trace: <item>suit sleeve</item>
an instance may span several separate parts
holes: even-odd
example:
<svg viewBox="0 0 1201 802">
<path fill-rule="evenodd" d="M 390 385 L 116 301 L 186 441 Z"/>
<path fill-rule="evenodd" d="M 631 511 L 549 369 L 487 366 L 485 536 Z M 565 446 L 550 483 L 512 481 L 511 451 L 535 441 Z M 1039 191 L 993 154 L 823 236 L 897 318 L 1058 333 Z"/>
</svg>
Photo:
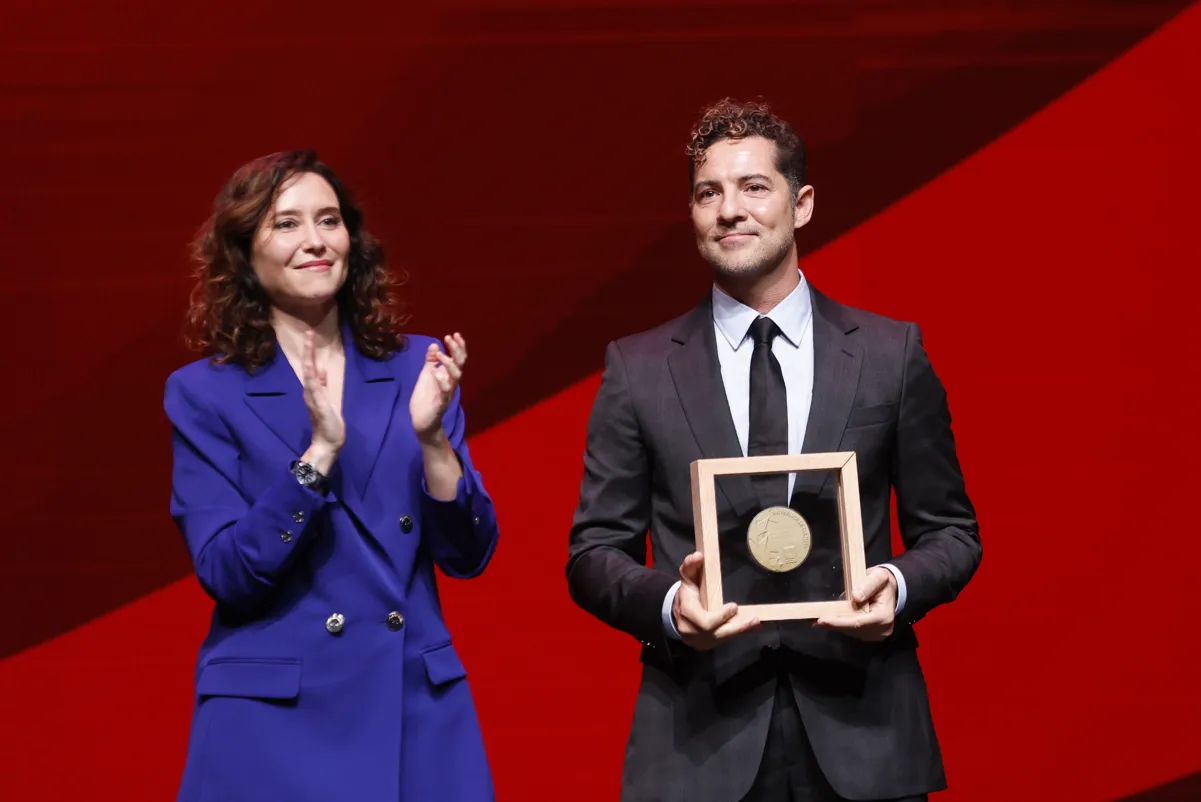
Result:
<svg viewBox="0 0 1201 802">
<path fill-rule="evenodd" d="M 170 511 L 187 544 L 200 586 L 221 606 L 244 613 L 252 612 L 275 589 L 297 553 L 317 532 L 311 524 L 318 511 L 334 499 L 330 494 L 321 495 L 299 484 L 287 463 L 279 465 L 278 476 L 257 499 L 248 499 L 238 487 L 239 447 L 221 418 L 194 387 L 175 374 L 166 381 L 164 409 L 172 425 L 173 472 Z"/>
<path fill-rule="evenodd" d="M 629 389 L 629 379 L 619 346 L 611 342 L 606 351 L 605 368 L 588 423 L 580 497 L 569 536 L 569 552 L 566 570 L 569 592 L 576 604 L 605 623 L 639 639 L 645 644 L 664 644 L 665 636 L 661 615 L 663 601 L 675 582 L 673 576 L 647 567 L 647 540 L 651 511 L 651 482 L 649 453 L 641 433 Z"/>
<path fill-rule="evenodd" d="M 499 529 L 493 503 L 484 487 L 481 475 L 474 467 L 465 437 L 465 417 L 460 400 L 458 388 L 443 418 L 443 425 L 452 449 L 458 457 L 463 473 L 457 483 L 455 498 L 447 501 L 439 500 L 430 494 L 422 472 L 422 514 L 425 540 L 435 564 L 451 578 L 465 579 L 480 575 L 491 559 L 499 538 Z"/>
<path fill-rule="evenodd" d="M 906 338 L 904 371 L 896 436 L 892 458 L 892 480 L 896 494 L 899 530 L 907 551 L 891 561 L 905 577 L 907 598 L 901 617 L 907 624 L 915 623 L 935 607 L 955 599 L 975 573 L 983 555 L 975 511 L 968 496 L 956 451 L 946 393 L 923 348 L 920 329 L 910 323 Z"/>
</svg>

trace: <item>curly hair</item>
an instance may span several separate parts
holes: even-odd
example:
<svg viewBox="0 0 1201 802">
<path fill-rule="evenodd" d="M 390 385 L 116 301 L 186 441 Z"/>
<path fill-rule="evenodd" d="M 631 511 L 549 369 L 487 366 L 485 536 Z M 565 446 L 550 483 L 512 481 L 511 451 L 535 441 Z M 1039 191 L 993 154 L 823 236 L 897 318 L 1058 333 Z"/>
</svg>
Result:
<svg viewBox="0 0 1201 802">
<path fill-rule="evenodd" d="M 759 136 L 773 142 L 776 147 L 776 167 L 785 177 L 794 196 L 806 184 L 806 154 L 804 144 L 790 123 L 774 115 L 765 103 L 755 102 L 742 103 L 727 97 L 704 109 L 702 115 L 692 129 L 686 152 L 690 160 L 689 178 L 691 187 L 694 183 L 696 174 L 705 161 L 708 148 L 716 142 L 724 140 L 737 140 L 752 136 Z"/>
<path fill-rule="evenodd" d="M 313 172 L 326 180 L 334 190 L 350 239 L 347 279 L 335 298 L 341 322 L 346 322 L 361 353 L 377 360 L 401 349 L 404 343 L 401 315 L 391 289 L 394 283 L 386 267 L 383 248 L 363 227 L 363 213 L 337 175 L 310 150 L 292 150 L 263 156 L 238 168 L 217 195 L 212 212 L 190 245 L 196 280 L 186 318 L 188 345 L 204 353 L 216 364 L 238 364 L 249 372 L 273 359 L 276 343 L 270 319 L 270 302 L 251 265 L 251 244 L 263 220 L 270 214 L 282 186 L 295 175 Z"/>
</svg>

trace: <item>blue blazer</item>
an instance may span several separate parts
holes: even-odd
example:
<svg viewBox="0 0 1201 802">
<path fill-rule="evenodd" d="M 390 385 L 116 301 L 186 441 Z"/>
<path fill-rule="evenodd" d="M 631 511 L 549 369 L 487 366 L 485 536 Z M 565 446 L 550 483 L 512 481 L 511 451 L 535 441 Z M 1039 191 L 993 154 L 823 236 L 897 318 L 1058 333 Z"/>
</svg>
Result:
<svg viewBox="0 0 1201 802">
<path fill-rule="evenodd" d="M 170 510 L 187 543 L 199 582 L 215 602 L 210 630 L 199 651 L 188 754 L 178 798 L 187 802 L 255 800 L 389 802 L 416 800 L 492 800 L 492 782 L 471 693 L 441 612 L 433 567 L 456 579 L 481 574 L 498 543 L 495 512 L 464 441 L 464 418 L 457 389 L 442 422 L 464 471 L 454 501 L 436 501 L 425 489 L 422 457 L 407 406 L 431 338 L 409 335 L 404 350 L 378 362 L 361 354 L 347 332 L 343 411 L 348 437 L 323 495 L 301 486 L 288 468 L 310 444 L 311 426 L 299 380 L 282 353 L 253 373 L 200 360 L 175 371 L 165 383 L 165 410 L 173 426 L 173 486 Z"/>
</svg>

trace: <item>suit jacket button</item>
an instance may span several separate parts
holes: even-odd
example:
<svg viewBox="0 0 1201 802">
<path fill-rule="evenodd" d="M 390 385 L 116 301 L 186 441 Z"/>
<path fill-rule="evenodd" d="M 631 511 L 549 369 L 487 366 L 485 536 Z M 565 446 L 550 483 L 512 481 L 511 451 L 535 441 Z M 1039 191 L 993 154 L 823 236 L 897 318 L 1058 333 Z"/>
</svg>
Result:
<svg viewBox="0 0 1201 802">
<path fill-rule="evenodd" d="M 302 523 L 304 519 L 304 515 L 303 511 L 298 511 L 293 514 L 293 518 L 294 522 L 298 523 Z"/>
<path fill-rule="evenodd" d="M 409 515 L 402 515 L 399 521 L 400 525 L 403 532 L 407 533 L 411 531 L 413 526 L 413 521 Z"/>
<path fill-rule="evenodd" d="M 292 539 L 292 531 L 285 531 L 281 533 L 281 540 L 285 543 L 290 543 Z"/>
<path fill-rule="evenodd" d="M 397 631 L 403 626 L 404 620 L 403 616 L 394 610 L 387 615 L 387 625 L 390 630 Z"/>
<path fill-rule="evenodd" d="M 330 615 L 326 622 L 326 629 L 332 634 L 337 634 L 342 631 L 344 624 L 344 616 L 339 613 L 335 613 Z"/>
</svg>

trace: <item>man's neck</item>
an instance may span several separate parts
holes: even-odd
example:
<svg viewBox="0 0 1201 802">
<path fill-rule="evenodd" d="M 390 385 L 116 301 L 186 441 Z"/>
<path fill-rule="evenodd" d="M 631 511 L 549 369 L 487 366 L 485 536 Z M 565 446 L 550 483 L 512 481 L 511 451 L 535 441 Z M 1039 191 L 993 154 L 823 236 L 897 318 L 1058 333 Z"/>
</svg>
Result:
<svg viewBox="0 0 1201 802">
<path fill-rule="evenodd" d="M 725 275 L 715 275 L 715 284 L 723 291 L 734 299 L 755 310 L 761 315 L 766 315 L 793 292 L 800 283 L 800 276 L 794 253 L 793 258 L 787 259 L 778 267 L 763 275 L 742 279 Z"/>
</svg>

